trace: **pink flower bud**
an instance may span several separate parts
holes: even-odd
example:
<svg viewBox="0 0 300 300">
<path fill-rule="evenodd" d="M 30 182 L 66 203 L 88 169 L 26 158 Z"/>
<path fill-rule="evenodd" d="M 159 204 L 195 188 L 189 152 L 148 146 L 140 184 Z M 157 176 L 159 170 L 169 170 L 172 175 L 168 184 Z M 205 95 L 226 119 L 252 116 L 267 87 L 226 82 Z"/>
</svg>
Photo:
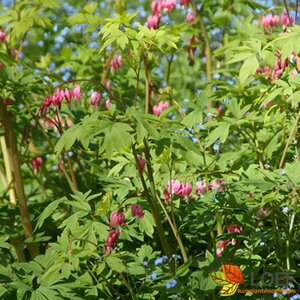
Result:
<svg viewBox="0 0 300 300">
<path fill-rule="evenodd" d="M 98 91 L 94 91 L 96 92 L 93 92 L 90 98 L 90 104 L 96 106 L 96 105 L 100 105 L 101 98 L 102 96 L 100 92 Z"/>
<path fill-rule="evenodd" d="M 238 227 L 237 225 L 231 224 L 230 224 L 228 228 L 228 232 L 231 233 L 238 233 L 242 232 L 243 228 L 242 230 L 242 227 Z"/>
<path fill-rule="evenodd" d="M 1 42 L 5 42 L 6 38 L 6 34 L 4 30 L 0 29 L 0 40 Z"/>
<path fill-rule="evenodd" d="M 180 0 L 180 6 L 184 7 L 184 6 L 189 4 L 190 2 L 190 0 Z"/>
<path fill-rule="evenodd" d="M 292 76 L 295 78 L 296 78 L 298 74 L 297 70 L 293 70 L 292 72 Z"/>
<path fill-rule="evenodd" d="M 36 177 L 37 173 L 38 169 L 39 169 L 43 162 L 43 161 L 42 157 L 37 157 L 33 159 L 32 158 L 31 162 L 34 169 L 34 174 Z"/>
<path fill-rule="evenodd" d="M 163 193 L 164 199 L 165 199 L 165 203 L 167 206 L 170 198 L 170 195 L 168 191 L 165 189 Z"/>
<path fill-rule="evenodd" d="M 195 19 L 195 14 L 193 13 L 189 13 L 186 18 L 186 21 L 189 23 L 194 21 Z"/>
<path fill-rule="evenodd" d="M 112 104 L 112 100 L 109 98 L 105 101 L 104 106 L 104 107 L 107 111 L 108 109 L 110 104 Z"/>
<path fill-rule="evenodd" d="M 7 107 L 8 106 L 13 104 L 13 101 L 11 99 L 7 98 L 5 100 L 4 98 L 4 103 Z"/>
<path fill-rule="evenodd" d="M 139 167 L 140 168 L 142 172 L 144 172 L 144 168 L 145 168 L 146 161 L 143 157 L 139 157 L 138 159 Z"/>
<path fill-rule="evenodd" d="M 121 212 L 115 211 L 113 212 L 112 212 L 110 216 L 110 220 L 109 225 L 112 227 L 118 226 L 122 226 L 123 222 L 124 222 L 125 218 L 124 214 Z"/>
<path fill-rule="evenodd" d="M 76 100 L 79 100 L 81 96 L 81 92 L 80 87 L 78 84 L 75 84 L 72 91 L 72 94 Z"/>
<path fill-rule="evenodd" d="M 0 68 L 3 68 L 4 66 L 4 64 L 2 63 L 0 63 Z"/>
<path fill-rule="evenodd" d="M 261 208 L 256 212 L 256 216 L 260 219 L 262 219 L 266 217 L 267 213 L 267 209 L 265 208 Z"/>
<path fill-rule="evenodd" d="M 144 216 L 144 214 L 142 206 L 138 204 L 132 204 L 131 207 L 132 216 L 135 217 L 139 218 L 143 218 Z"/>
<path fill-rule="evenodd" d="M 108 91 L 111 91 L 112 83 L 110 80 L 106 80 L 105 86 Z"/>
</svg>

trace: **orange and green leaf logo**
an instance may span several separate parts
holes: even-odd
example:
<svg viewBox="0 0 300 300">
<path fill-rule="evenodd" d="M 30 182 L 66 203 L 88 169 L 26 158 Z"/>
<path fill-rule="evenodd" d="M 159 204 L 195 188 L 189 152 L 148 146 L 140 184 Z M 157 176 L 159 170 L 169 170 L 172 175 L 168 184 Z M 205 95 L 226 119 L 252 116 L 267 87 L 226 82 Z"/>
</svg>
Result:
<svg viewBox="0 0 300 300">
<path fill-rule="evenodd" d="M 229 296 L 233 295 L 236 291 L 238 287 L 238 285 L 244 281 L 242 272 L 241 271 L 239 267 L 233 264 L 229 263 L 226 263 L 222 264 L 222 271 L 211 272 L 210 275 L 211 277 L 218 286 L 222 286 L 222 288 L 220 291 L 220 296 Z"/>
</svg>

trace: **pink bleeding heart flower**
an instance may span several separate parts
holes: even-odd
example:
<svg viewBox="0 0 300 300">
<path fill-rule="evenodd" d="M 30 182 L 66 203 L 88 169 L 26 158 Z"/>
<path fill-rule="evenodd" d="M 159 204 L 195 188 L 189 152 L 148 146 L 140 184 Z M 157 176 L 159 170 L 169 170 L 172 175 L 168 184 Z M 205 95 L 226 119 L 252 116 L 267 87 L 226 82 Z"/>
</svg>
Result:
<svg viewBox="0 0 300 300">
<path fill-rule="evenodd" d="M 142 206 L 136 203 L 137 204 L 132 204 L 131 207 L 132 216 L 138 218 L 143 218 L 144 216 L 144 214 Z"/>
<path fill-rule="evenodd" d="M 231 233 L 239 233 L 243 231 L 243 228 L 241 227 L 239 227 L 233 224 L 230 224 L 228 228 L 228 232 Z M 236 243 L 236 239 L 232 239 L 231 243 L 233 244 L 231 245 L 235 245 Z"/>
<path fill-rule="evenodd" d="M 272 26 L 276 26 L 279 22 L 279 16 L 278 15 L 274 15 L 270 17 L 270 25 Z"/>
<path fill-rule="evenodd" d="M 153 108 L 153 114 L 157 116 L 159 116 L 161 114 L 162 110 L 162 108 L 158 105 L 154 105 Z"/>
<path fill-rule="evenodd" d="M 105 244 L 104 245 L 104 251 L 106 254 L 110 254 L 111 253 L 114 246 L 121 233 L 119 230 L 114 230 L 110 231 L 109 235 Z"/>
<path fill-rule="evenodd" d="M 0 40 L 1 42 L 5 42 L 6 38 L 6 34 L 4 30 L 0 29 Z"/>
<path fill-rule="evenodd" d="M 64 96 L 68 104 L 70 104 L 72 99 L 72 95 L 73 96 L 69 89 L 67 87 L 64 92 Z"/>
<path fill-rule="evenodd" d="M 271 16 L 269 15 L 268 16 L 264 16 L 263 15 L 262 20 L 263 25 L 266 29 L 269 25 L 270 27 L 271 20 Z"/>
<path fill-rule="evenodd" d="M 226 184 L 226 181 L 224 180 L 215 179 L 212 181 L 212 185 L 211 189 L 214 190 L 218 190 L 222 192 L 226 191 L 225 190 L 224 186 L 221 186 Z"/>
<path fill-rule="evenodd" d="M 196 185 L 196 194 L 201 194 L 209 190 L 210 186 L 209 183 L 205 180 L 201 180 L 203 181 L 198 181 Z"/>
<path fill-rule="evenodd" d="M 116 70 L 121 68 L 122 66 L 122 56 L 119 54 L 116 55 L 116 56 L 111 59 L 110 64 L 111 71 L 114 72 Z"/>
<path fill-rule="evenodd" d="M 159 116 L 162 112 L 163 111 L 169 107 L 169 103 L 165 101 L 162 101 L 160 102 L 156 105 L 153 106 L 153 114 L 157 116 Z"/>
<path fill-rule="evenodd" d="M 161 9 L 161 4 L 160 2 L 162 1 L 153 1 L 151 4 L 151 9 L 154 15 L 158 15 Z"/>
<path fill-rule="evenodd" d="M 159 25 L 160 21 L 160 15 L 157 14 L 157 15 L 148 16 L 147 21 L 147 26 L 149 29 L 154 28 L 152 29 L 157 29 Z"/>
<path fill-rule="evenodd" d="M 109 98 L 105 101 L 104 106 L 104 107 L 107 111 L 108 109 L 110 104 L 112 104 L 112 100 Z"/>
<path fill-rule="evenodd" d="M 181 189 L 181 184 L 179 180 L 173 180 L 173 179 L 169 181 L 168 184 L 167 190 L 169 194 L 179 194 Z"/>
<path fill-rule="evenodd" d="M 79 100 L 81 96 L 81 92 L 80 87 L 78 84 L 75 84 L 72 91 L 72 94 L 76 100 Z"/>
<path fill-rule="evenodd" d="M 192 191 L 192 184 L 188 183 L 183 183 L 182 185 L 181 183 L 181 188 L 179 193 L 177 194 L 180 196 L 189 196 L 189 195 Z"/>
<path fill-rule="evenodd" d="M 293 19 L 290 15 L 290 19 L 289 19 L 287 14 L 285 12 L 283 13 L 282 13 L 281 17 L 281 21 L 282 25 L 286 26 L 294 24 L 293 23 Z"/>
<path fill-rule="evenodd" d="M 193 13 L 189 13 L 186 18 L 186 21 L 189 23 L 193 22 L 195 19 L 195 14 Z"/>
<path fill-rule="evenodd" d="M 225 247 L 230 241 L 228 238 L 227 240 L 223 241 L 219 241 L 217 242 L 216 253 L 217 256 L 221 257 Z"/>
<path fill-rule="evenodd" d="M 112 212 L 110 216 L 110 220 L 109 224 L 111 227 L 122 226 L 122 224 L 123 224 L 125 220 L 125 215 L 121 212 L 116 211 Z"/>
<path fill-rule="evenodd" d="M 101 98 L 102 96 L 100 92 L 98 91 L 94 91 L 96 92 L 93 92 L 90 98 L 90 104 L 96 106 L 100 105 Z"/>
<path fill-rule="evenodd" d="M 162 8 L 165 12 L 168 11 L 170 12 L 171 11 L 175 8 L 176 4 L 176 0 L 162 0 L 161 3 Z"/>
</svg>

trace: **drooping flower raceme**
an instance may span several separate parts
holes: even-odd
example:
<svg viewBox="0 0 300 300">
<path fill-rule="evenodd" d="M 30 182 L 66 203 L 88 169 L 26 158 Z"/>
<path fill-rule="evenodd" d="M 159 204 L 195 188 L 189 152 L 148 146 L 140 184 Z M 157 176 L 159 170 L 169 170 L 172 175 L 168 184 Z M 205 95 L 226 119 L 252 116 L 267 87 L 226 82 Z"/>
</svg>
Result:
<svg viewBox="0 0 300 300">
<path fill-rule="evenodd" d="M 222 254 L 226 245 L 231 242 L 232 245 L 234 245 L 236 244 L 236 240 L 234 237 L 230 242 L 230 239 L 227 239 L 223 241 L 218 241 L 217 244 L 216 252 L 217 256 L 222 256 Z M 228 233 L 238 233 L 242 232 L 243 228 L 233 224 L 230 224 L 228 228 Z"/>
</svg>

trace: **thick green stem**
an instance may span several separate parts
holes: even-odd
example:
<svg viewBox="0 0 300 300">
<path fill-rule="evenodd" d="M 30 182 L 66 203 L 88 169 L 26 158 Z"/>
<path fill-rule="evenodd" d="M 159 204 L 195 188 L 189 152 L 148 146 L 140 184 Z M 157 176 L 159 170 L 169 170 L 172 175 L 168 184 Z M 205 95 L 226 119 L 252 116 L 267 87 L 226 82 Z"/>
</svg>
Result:
<svg viewBox="0 0 300 300">
<path fill-rule="evenodd" d="M 167 71 L 166 80 L 167 87 L 168 86 L 170 86 L 170 81 L 171 67 L 173 60 L 174 56 L 172 54 L 170 59 L 168 59 Z"/>
<path fill-rule="evenodd" d="M 138 69 L 136 73 L 137 77 L 136 84 L 135 94 L 134 101 L 134 108 L 136 109 L 137 100 L 139 87 L 139 82 L 140 78 L 139 80 L 140 75 L 141 63 L 139 63 L 139 65 Z"/>
<path fill-rule="evenodd" d="M 206 65 L 206 72 L 207 82 L 208 80 L 207 88 L 208 92 L 210 92 L 212 87 L 211 85 L 212 75 L 212 52 L 210 39 L 202 16 L 202 12 L 198 10 L 194 1 L 191 1 L 191 4 L 194 11 L 197 14 L 202 32 L 204 36 L 205 47 Z"/>
<path fill-rule="evenodd" d="M 256 153 L 259 163 L 261 169 L 264 169 L 264 161 L 263 152 L 260 147 L 259 142 L 257 137 L 256 128 L 254 121 L 252 123 L 252 129 L 255 145 L 255 149 Z"/>
<path fill-rule="evenodd" d="M 286 144 L 280 161 L 279 168 L 282 168 L 284 164 L 285 159 L 287 152 L 289 146 L 295 133 L 298 126 L 300 116 L 300 112 L 299 111 L 296 118 L 289 136 Z M 299 161 L 300 159 L 300 143 L 298 139 L 297 141 L 298 159 Z"/>
<path fill-rule="evenodd" d="M 4 164 L 6 173 L 6 180 L 7 184 L 6 188 L 9 192 L 10 202 L 14 205 L 16 205 L 16 196 L 14 187 L 12 183 L 13 182 L 12 169 L 10 163 L 11 159 L 9 156 L 9 152 L 7 148 L 6 141 L 4 136 L 1 136 L 0 138 L 2 151 L 3 155 Z"/>
<path fill-rule="evenodd" d="M 139 174 L 141 181 L 146 197 L 147 200 L 150 206 L 151 210 L 156 226 L 160 242 L 161 242 L 162 248 L 164 252 L 166 255 L 171 256 L 172 254 L 170 247 L 165 235 L 162 223 L 161 218 L 157 205 L 155 201 L 153 201 L 153 198 L 149 192 L 148 188 L 145 181 L 143 174 L 143 172 L 140 167 L 138 157 L 134 145 L 133 147 L 133 152 L 135 159 L 136 164 Z M 149 164 L 147 161 L 147 165 Z"/>
<path fill-rule="evenodd" d="M 145 99 L 145 112 L 146 114 L 149 113 L 150 103 L 150 90 L 149 71 L 147 59 L 145 57 L 144 61 L 145 75 L 145 94 L 146 92 Z"/>
<path fill-rule="evenodd" d="M 10 153 L 11 161 L 11 166 L 13 173 L 14 184 L 19 206 L 24 232 L 26 238 L 33 238 L 33 232 L 28 209 L 27 206 L 25 193 L 24 191 L 23 180 L 21 172 L 20 162 L 16 139 L 12 124 L 7 110 L 5 104 L 3 103 L 3 99 L 0 99 L 0 118 L 3 126 L 5 130 L 5 135 L 7 146 L 8 152 Z M 27 243 L 32 259 L 39 254 L 38 244 L 34 243 Z"/>
</svg>

